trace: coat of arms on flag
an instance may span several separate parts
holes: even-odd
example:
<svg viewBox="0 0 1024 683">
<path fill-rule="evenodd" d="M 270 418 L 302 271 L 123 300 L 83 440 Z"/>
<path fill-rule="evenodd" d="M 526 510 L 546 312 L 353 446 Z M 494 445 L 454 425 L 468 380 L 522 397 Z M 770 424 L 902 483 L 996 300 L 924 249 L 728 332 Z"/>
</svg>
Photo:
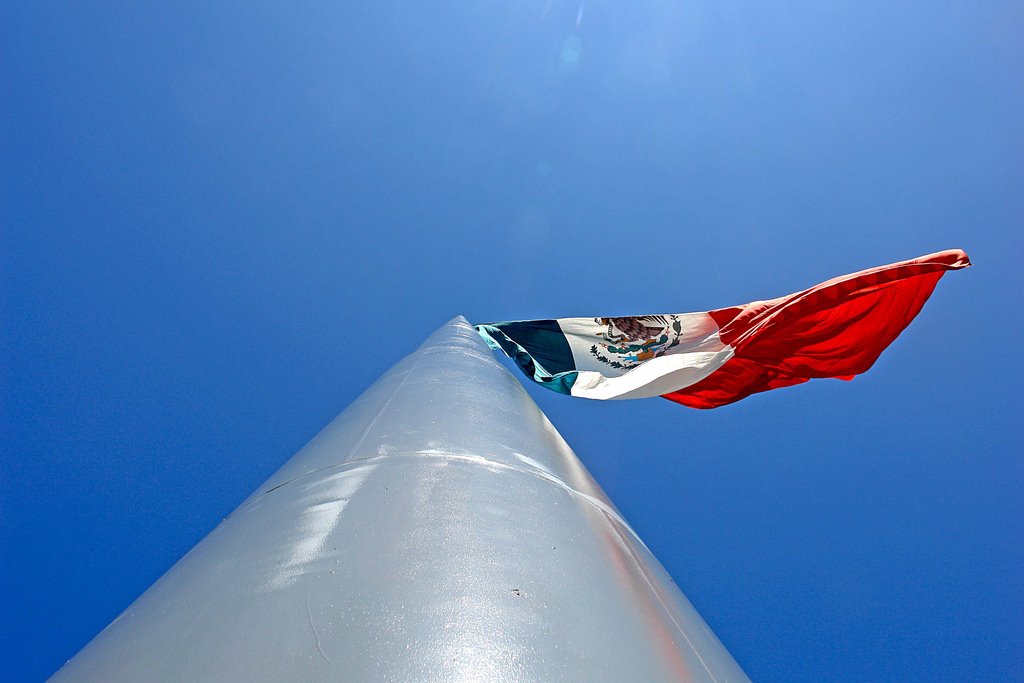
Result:
<svg viewBox="0 0 1024 683">
<path fill-rule="evenodd" d="M 971 265 L 967 254 L 960 250 L 949 250 L 841 276 L 789 296 L 703 312 L 615 317 L 568 318 L 487 323 L 474 326 L 490 346 L 510 356 L 529 378 L 557 392 L 594 399 L 619 399 L 661 396 L 693 408 L 712 408 L 731 403 L 757 392 L 801 383 L 813 378 L 849 379 L 868 370 L 882 352 L 915 317 L 944 273 Z"/>
</svg>

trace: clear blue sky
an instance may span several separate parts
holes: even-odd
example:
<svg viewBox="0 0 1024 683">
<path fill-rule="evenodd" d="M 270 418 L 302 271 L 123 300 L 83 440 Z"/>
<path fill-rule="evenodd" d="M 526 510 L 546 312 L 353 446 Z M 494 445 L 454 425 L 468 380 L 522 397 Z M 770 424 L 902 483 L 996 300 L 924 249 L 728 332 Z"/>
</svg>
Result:
<svg viewBox="0 0 1024 683">
<path fill-rule="evenodd" d="M 598 403 L 528 389 L 754 680 L 1024 680 L 1024 466 L 1022 462 L 1021 257 L 1024 252 L 1024 5 L 1018 2 L 641 2 L 544 0 L 416 3 L 213 3 L 4 3 L 0 22 L 0 679 L 37 680 L 55 671 L 384 370 L 455 313 L 482 320 L 705 310 L 788 293 L 842 273 L 956 246 L 967 250 L 977 266 L 945 277 L 922 314 L 867 375 L 853 382 L 819 381 L 701 413 L 662 400 Z"/>
</svg>

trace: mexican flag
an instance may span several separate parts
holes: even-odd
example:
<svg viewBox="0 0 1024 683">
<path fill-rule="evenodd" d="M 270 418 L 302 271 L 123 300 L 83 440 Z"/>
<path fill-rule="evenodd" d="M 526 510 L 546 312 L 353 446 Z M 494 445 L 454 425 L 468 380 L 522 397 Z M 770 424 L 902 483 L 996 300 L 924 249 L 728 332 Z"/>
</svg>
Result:
<svg viewBox="0 0 1024 683">
<path fill-rule="evenodd" d="M 969 258 L 962 250 L 949 250 L 841 276 L 788 296 L 703 312 L 616 317 L 597 317 L 498 322 L 474 326 L 490 347 L 504 352 L 533 380 L 557 392 L 593 399 L 622 399 L 660 396 L 690 407 L 712 408 L 735 402 L 751 394 L 805 382 L 813 378 L 849 379 L 868 370 L 877 358 L 919 312 L 944 272 L 970 266 Z"/>
</svg>

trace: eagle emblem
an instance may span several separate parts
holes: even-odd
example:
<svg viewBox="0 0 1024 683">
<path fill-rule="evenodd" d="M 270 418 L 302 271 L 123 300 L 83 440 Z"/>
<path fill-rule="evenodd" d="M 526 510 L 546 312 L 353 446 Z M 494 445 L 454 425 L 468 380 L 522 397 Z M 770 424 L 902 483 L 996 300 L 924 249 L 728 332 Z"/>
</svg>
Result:
<svg viewBox="0 0 1024 683">
<path fill-rule="evenodd" d="M 616 369 L 630 369 L 645 361 L 661 356 L 680 343 L 682 328 L 678 316 L 671 315 L 595 318 L 594 322 L 605 328 L 595 335 L 601 339 L 590 347 L 590 352 L 598 361 Z"/>
</svg>

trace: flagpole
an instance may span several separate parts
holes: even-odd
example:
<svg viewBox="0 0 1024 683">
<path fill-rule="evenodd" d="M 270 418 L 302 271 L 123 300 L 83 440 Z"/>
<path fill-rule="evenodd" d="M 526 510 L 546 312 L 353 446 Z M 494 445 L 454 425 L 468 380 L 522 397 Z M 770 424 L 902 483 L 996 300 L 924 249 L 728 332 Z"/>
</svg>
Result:
<svg viewBox="0 0 1024 683">
<path fill-rule="evenodd" d="M 390 369 L 50 679 L 56 681 L 277 681 L 626 680 L 747 681 L 746 676 L 517 381 L 500 365 L 470 325 L 460 316 L 440 328 L 418 349 Z"/>
</svg>

